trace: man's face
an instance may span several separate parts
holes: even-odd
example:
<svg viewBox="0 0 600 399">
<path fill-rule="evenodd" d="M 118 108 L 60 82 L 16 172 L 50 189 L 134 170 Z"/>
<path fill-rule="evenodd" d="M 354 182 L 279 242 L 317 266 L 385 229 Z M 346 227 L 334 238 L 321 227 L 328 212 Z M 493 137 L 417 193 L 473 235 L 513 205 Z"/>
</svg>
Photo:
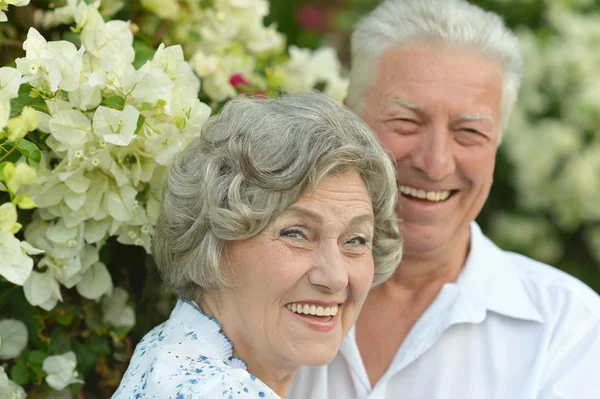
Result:
<svg viewBox="0 0 600 399">
<path fill-rule="evenodd" d="M 496 62 L 467 50 L 430 45 L 404 45 L 392 48 L 382 55 L 374 84 L 365 91 L 361 116 L 376 133 L 381 143 L 396 160 L 398 169 L 397 178 L 400 189 L 398 212 L 404 222 L 405 257 L 421 257 L 427 253 L 442 251 L 464 251 L 464 244 L 469 238 L 469 224 L 479 213 L 488 195 L 493 179 L 494 163 L 501 130 L 502 69 Z"/>
</svg>

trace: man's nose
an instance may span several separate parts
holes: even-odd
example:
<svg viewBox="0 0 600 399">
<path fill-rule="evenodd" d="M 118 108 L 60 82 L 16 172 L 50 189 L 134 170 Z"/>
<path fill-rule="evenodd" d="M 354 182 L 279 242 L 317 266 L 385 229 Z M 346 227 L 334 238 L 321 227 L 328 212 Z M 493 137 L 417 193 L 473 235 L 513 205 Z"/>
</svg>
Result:
<svg viewBox="0 0 600 399">
<path fill-rule="evenodd" d="M 429 179 L 433 181 L 439 181 L 454 173 L 455 169 L 454 157 L 452 151 L 453 140 L 451 135 L 446 128 L 432 128 L 432 129 L 422 133 L 417 146 L 411 155 L 412 166 L 421 171 Z"/>
<path fill-rule="evenodd" d="M 331 293 L 339 292 L 345 290 L 348 285 L 348 273 L 345 260 L 336 242 L 320 245 L 319 252 L 315 258 L 315 262 L 314 266 L 310 271 L 308 275 L 310 282 L 321 290 Z"/>
</svg>

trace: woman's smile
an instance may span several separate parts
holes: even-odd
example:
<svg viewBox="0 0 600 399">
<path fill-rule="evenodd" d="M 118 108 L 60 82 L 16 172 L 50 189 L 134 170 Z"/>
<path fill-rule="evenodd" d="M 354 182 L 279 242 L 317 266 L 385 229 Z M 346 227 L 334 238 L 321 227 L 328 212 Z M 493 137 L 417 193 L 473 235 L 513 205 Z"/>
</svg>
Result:
<svg viewBox="0 0 600 399">
<path fill-rule="evenodd" d="M 296 302 L 285 305 L 286 307 L 292 315 L 294 317 L 308 327 L 319 332 L 329 332 L 335 329 L 338 325 L 343 303 L 335 303 L 323 304 L 312 302 Z"/>
</svg>

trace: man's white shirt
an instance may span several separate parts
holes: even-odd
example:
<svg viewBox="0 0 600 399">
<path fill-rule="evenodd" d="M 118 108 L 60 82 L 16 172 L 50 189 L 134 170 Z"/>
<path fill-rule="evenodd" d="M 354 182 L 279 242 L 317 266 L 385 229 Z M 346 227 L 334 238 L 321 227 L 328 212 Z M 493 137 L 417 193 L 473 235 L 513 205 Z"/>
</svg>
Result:
<svg viewBox="0 0 600 399">
<path fill-rule="evenodd" d="M 464 268 L 456 282 L 446 284 L 427 311 L 423 314 L 400 347 L 387 371 L 375 386 L 371 386 L 356 343 L 354 328 L 345 339 L 335 360 L 327 366 L 302 368 L 293 382 L 287 399 L 389 399 L 393 398 L 458 399 L 476 398 L 481 399 L 600 399 L 600 297 L 580 281 L 552 267 L 517 254 L 503 251 L 483 235 L 479 227 L 472 223 L 470 252 Z"/>
</svg>

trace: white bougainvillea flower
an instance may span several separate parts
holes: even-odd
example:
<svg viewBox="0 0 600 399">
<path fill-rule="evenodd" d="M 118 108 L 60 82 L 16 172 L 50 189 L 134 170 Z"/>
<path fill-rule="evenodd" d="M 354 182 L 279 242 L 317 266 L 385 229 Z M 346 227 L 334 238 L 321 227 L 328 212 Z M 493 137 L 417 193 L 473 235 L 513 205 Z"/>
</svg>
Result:
<svg viewBox="0 0 600 399">
<path fill-rule="evenodd" d="M 6 360 L 18 357 L 23 350 L 27 346 L 28 338 L 28 331 L 26 325 L 21 321 L 14 319 L 4 319 L 0 321 L 0 360 Z"/>
<path fill-rule="evenodd" d="M 152 177 L 154 169 L 157 165 L 144 150 L 144 145 L 140 139 L 135 143 L 126 147 L 115 147 L 111 149 L 111 158 L 115 161 L 111 163 L 109 169 L 116 181 L 118 186 L 123 186 L 128 184 L 137 187 L 140 182 L 149 182 Z"/>
<path fill-rule="evenodd" d="M 266 29 L 262 28 L 262 23 L 258 28 L 252 31 L 249 36 L 249 40 L 247 42 L 247 46 L 250 51 L 257 54 L 274 51 L 280 51 L 285 48 L 286 40 L 284 35 L 277 31 L 277 26 L 272 25 Z"/>
<path fill-rule="evenodd" d="M 94 133 L 108 143 L 120 146 L 128 146 L 134 138 L 140 113 L 136 108 L 130 105 L 126 105 L 122 111 L 102 106 L 98 107 L 94 115 L 93 122 Z"/>
<path fill-rule="evenodd" d="M 111 217 L 118 221 L 127 222 L 132 218 L 134 205 L 136 202 L 136 197 L 138 193 L 135 189 L 128 185 L 120 187 L 110 187 L 108 193 L 105 197 L 105 203 L 104 205 Z"/>
<path fill-rule="evenodd" d="M 210 116 L 211 112 L 211 108 L 207 105 L 195 98 L 183 97 L 175 97 L 171 109 L 172 114 L 175 118 L 175 122 L 177 126 L 185 136 L 196 136 L 200 134 L 201 128 Z"/>
<path fill-rule="evenodd" d="M 27 255 L 39 254 L 43 251 L 33 247 L 25 241 L 19 241 L 13 234 L 20 230 L 21 226 L 17 221 L 17 213 L 15 205 L 11 203 L 5 203 L 0 206 L 0 275 L 12 283 L 19 285 L 23 285 L 30 275 L 33 268 L 33 260 Z"/>
<path fill-rule="evenodd" d="M 135 56 L 135 52 L 132 46 L 133 42 L 133 35 L 129 23 L 130 22 L 115 20 L 104 23 L 98 23 L 84 26 L 81 36 L 82 44 L 86 50 L 93 58 L 91 61 L 94 70 L 99 67 L 107 68 L 111 65 L 119 70 L 124 64 L 130 65 L 133 61 Z M 98 18 L 102 21 L 100 14 L 96 14 Z"/>
<path fill-rule="evenodd" d="M 73 287 L 81 281 L 82 276 L 80 273 L 81 269 L 82 271 L 81 258 L 77 256 L 63 260 L 52 257 L 46 256 L 36 265 L 40 268 L 47 266 L 52 272 L 55 278 L 64 286 L 69 289 Z"/>
<path fill-rule="evenodd" d="M 0 97 L 4 97 L 10 99 L 18 97 L 18 92 L 21 82 L 21 75 L 20 71 L 14 68 L 8 67 L 0 67 Z"/>
<path fill-rule="evenodd" d="M 82 59 L 84 51 L 83 47 L 79 50 L 71 43 L 67 41 L 55 41 L 47 42 L 43 36 L 34 28 L 30 28 L 27 38 L 23 45 L 24 50 L 26 50 L 26 56 L 16 60 L 17 69 L 22 73 L 22 83 L 28 82 L 38 89 L 44 92 L 55 92 L 59 89 L 70 91 L 78 89 L 80 81 L 80 75 L 82 68 Z"/>
<path fill-rule="evenodd" d="M 88 133 L 92 132 L 92 123 L 85 114 L 77 110 L 70 109 L 57 112 L 53 115 L 48 124 L 50 132 L 57 141 L 73 148 L 79 148 L 85 143 L 88 138 Z"/>
<path fill-rule="evenodd" d="M 100 88 L 90 86 L 89 82 L 83 82 L 77 90 L 69 92 L 68 97 L 71 104 L 76 107 L 84 111 L 90 110 L 95 108 L 99 106 L 102 100 L 102 93 Z"/>
<path fill-rule="evenodd" d="M 347 93 L 349 81 L 345 79 L 336 76 L 330 78 L 327 82 L 325 89 L 323 93 L 341 103 L 344 99 Z"/>
<path fill-rule="evenodd" d="M 184 143 L 184 138 L 176 126 L 169 124 L 157 125 L 157 130 L 161 133 L 145 139 L 145 150 L 154 155 L 155 155 L 155 162 L 161 165 L 169 166 L 175 156 L 180 150 Z"/>
<path fill-rule="evenodd" d="M 177 98 L 196 98 L 200 88 L 200 81 L 193 71 L 192 67 L 185 61 L 182 47 L 177 45 L 166 47 L 162 43 L 157 50 L 152 60 L 143 67 L 148 69 L 159 70 L 165 73 L 174 83 L 172 97 Z"/>
<path fill-rule="evenodd" d="M 70 385 L 76 383 L 83 383 L 83 381 L 77 378 L 79 373 L 76 371 L 77 359 L 75 353 L 70 351 L 60 355 L 50 356 L 45 359 L 42 365 L 42 369 L 48 374 L 45 379 L 50 387 L 56 390 L 61 390 Z"/>
<path fill-rule="evenodd" d="M 7 10 L 9 5 L 17 6 L 18 7 L 25 6 L 29 4 L 30 0 L 1 0 L 0 3 L 0 22 L 5 22 L 7 21 L 7 17 L 5 13 Z"/>
<path fill-rule="evenodd" d="M 317 78 L 315 72 L 312 67 L 312 58 L 309 50 L 299 48 L 294 46 L 290 46 L 290 59 L 280 67 L 284 71 L 285 81 L 285 88 L 293 93 L 311 90 L 317 82 Z"/>
<path fill-rule="evenodd" d="M 76 287 L 78 293 L 85 298 L 95 300 L 100 299 L 103 295 L 112 293 L 113 285 L 109 271 L 107 269 L 105 264 L 101 262 L 96 262 L 88 269 Z"/>
<path fill-rule="evenodd" d="M 29 303 L 34 306 L 38 306 L 48 311 L 53 309 L 56 305 L 58 300 L 63 300 L 60 291 L 60 286 L 49 269 L 43 273 L 33 271 L 23 286 L 24 290 L 25 296 Z"/>
<path fill-rule="evenodd" d="M 8 121 L 10 116 L 10 101 L 9 99 L 4 97 L 0 97 L 0 131 L 6 127 Z"/>
<path fill-rule="evenodd" d="M 10 233 L 0 231 L 0 275 L 10 282 L 17 285 L 23 285 L 30 276 L 33 268 L 33 261 L 28 255 L 44 253 L 42 250 L 35 248 L 25 241 L 20 241 Z"/>
<path fill-rule="evenodd" d="M 155 105 L 160 99 L 166 103 L 170 103 L 172 89 L 173 91 L 174 84 L 170 77 L 166 73 L 161 70 L 149 67 L 147 62 L 137 73 L 137 81 L 131 95 L 137 100 L 142 103 L 148 103 Z"/>
<path fill-rule="evenodd" d="M 197 74 L 201 77 L 209 76 L 218 71 L 219 67 L 219 58 L 213 54 L 208 55 L 201 51 L 199 51 L 194 54 L 190 61 L 190 64 Z"/>
<path fill-rule="evenodd" d="M 62 7 L 56 8 L 52 14 L 57 21 L 64 24 L 69 24 L 76 23 L 75 29 L 80 30 L 86 27 L 94 26 L 105 23 L 104 22 L 101 15 L 98 11 L 100 5 L 100 1 L 95 1 L 90 4 L 84 1 L 78 0 L 67 0 L 66 5 Z"/>
<path fill-rule="evenodd" d="M 322 47 L 313 52 L 310 65 L 316 76 L 317 80 L 324 81 L 334 78 L 339 77 L 339 73 L 341 68 L 340 62 L 335 49 L 332 47 Z"/>
<path fill-rule="evenodd" d="M 211 75 L 203 80 L 203 90 L 209 97 L 215 101 L 220 102 L 233 97 L 237 95 L 235 88 L 231 85 L 230 80 L 230 76 L 219 71 Z"/>
<path fill-rule="evenodd" d="M 3 366 L 0 366 L 0 398 L 13 399 L 26 399 L 26 394 L 23 388 L 8 378 Z"/>
<path fill-rule="evenodd" d="M 135 325 L 135 313 L 132 307 L 126 305 L 129 295 L 122 287 L 116 287 L 111 295 L 106 297 L 102 301 L 103 323 L 111 325 L 115 327 L 131 327 Z"/>
</svg>

